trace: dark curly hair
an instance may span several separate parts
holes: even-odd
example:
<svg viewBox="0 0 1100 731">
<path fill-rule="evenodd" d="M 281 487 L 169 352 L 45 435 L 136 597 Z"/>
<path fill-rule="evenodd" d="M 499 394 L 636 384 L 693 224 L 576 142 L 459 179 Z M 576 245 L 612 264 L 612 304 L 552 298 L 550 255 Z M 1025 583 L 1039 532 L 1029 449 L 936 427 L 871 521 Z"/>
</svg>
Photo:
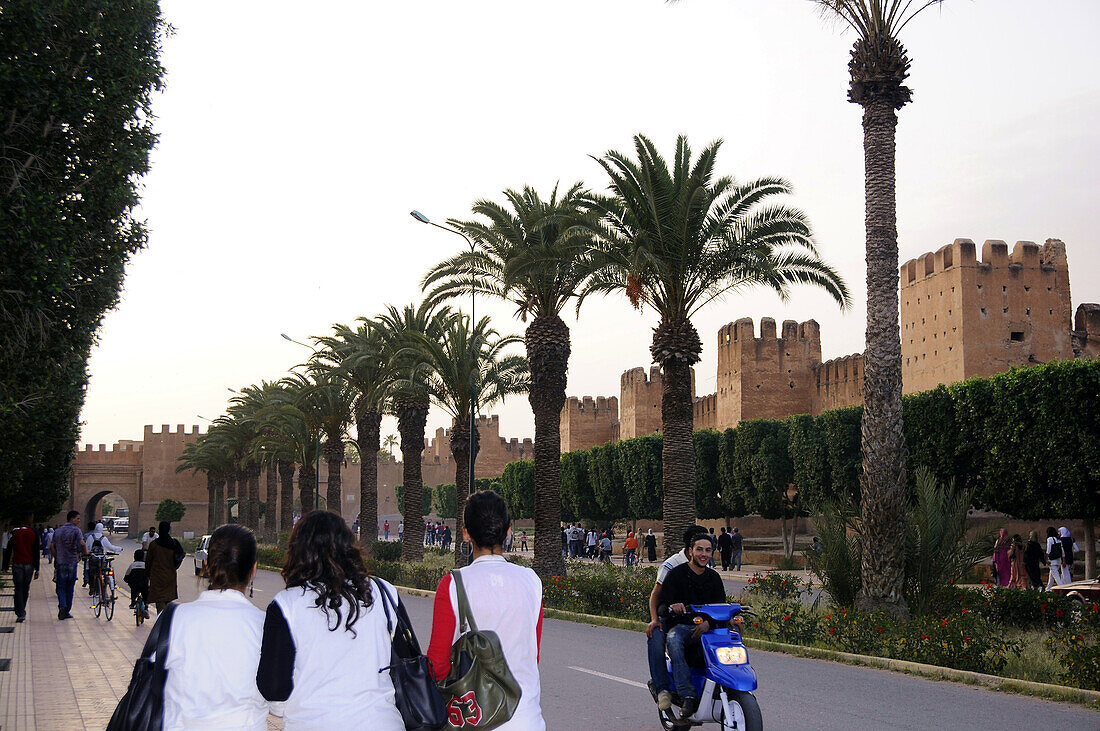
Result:
<svg viewBox="0 0 1100 731">
<path fill-rule="evenodd" d="M 253 532 L 244 526 L 233 524 L 219 526 L 213 533 L 209 543 L 206 567 L 210 590 L 221 590 L 241 587 L 248 584 L 257 558 L 257 543 Z"/>
<path fill-rule="evenodd" d="M 333 512 L 316 510 L 304 516 L 294 527 L 290 535 L 287 553 L 282 575 L 288 588 L 303 587 L 317 593 L 316 606 L 322 609 L 327 619 L 332 611 L 336 616 L 336 624 L 328 629 L 335 631 L 343 623 L 345 630 L 355 633 L 353 626 L 359 618 L 362 607 L 371 607 L 372 601 L 371 582 L 361 554 L 350 529 L 342 517 Z M 345 600 L 349 606 L 347 617 L 343 616 L 341 609 Z"/>
<path fill-rule="evenodd" d="M 466 502 L 463 514 L 463 524 L 475 544 L 483 549 L 502 545 L 506 537 L 511 521 L 510 511 L 502 496 L 491 490 L 483 490 L 472 493 Z"/>
</svg>

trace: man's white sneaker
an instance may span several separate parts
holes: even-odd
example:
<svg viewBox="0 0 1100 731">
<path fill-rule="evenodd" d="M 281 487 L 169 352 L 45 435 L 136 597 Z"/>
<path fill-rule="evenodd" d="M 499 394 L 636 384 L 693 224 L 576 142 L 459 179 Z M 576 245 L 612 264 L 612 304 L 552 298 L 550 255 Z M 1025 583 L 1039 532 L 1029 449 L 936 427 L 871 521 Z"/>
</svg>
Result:
<svg viewBox="0 0 1100 731">
<path fill-rule="evenodd" d="M 658 709 L 662 711 L 669 710 L 672 705 L 672 694 L 668 691 L 660 691 L 657 696 L 657 701 Z"/>
</svg>

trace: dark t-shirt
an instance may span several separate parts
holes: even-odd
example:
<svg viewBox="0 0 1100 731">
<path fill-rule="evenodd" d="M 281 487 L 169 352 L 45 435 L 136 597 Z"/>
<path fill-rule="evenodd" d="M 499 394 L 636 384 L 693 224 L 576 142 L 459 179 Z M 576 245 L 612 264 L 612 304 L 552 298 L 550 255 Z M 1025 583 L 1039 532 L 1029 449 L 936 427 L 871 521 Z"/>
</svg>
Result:
<svg viewBox="0 0 1100 731">
<path fill-rule="evenodd" d="M 697 575 L 692 569 L 690 563 L 685 563 L 671 570 L 663 583 L 657 604 L 668 606 L 678 603 L 699 605 L 703 604 L 726 603 L 726 597 L 724 585 L 718 573 L 710 568 Z M 675 614 L 670 615 L 666 623 L 669 626 L 682 623 L 691 623 L 694 615 L 688 613 L 683 615 Z"/>
<path fill-rule="evenodd" d="M 743 535 L 739 533 L 735 533 L 731 535 L 732 547 L 732 551 L 741 551 L 743 544 Z"/>
</svg>

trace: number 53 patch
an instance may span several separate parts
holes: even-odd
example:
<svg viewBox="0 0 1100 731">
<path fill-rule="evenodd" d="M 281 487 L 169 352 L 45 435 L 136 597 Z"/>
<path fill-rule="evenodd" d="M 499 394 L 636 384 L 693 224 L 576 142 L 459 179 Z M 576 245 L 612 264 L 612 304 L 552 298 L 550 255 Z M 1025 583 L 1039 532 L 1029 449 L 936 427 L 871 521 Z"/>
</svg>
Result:
<svg viewBox="0 0 1100 731">
<path fill-rule="evenodd" d="M 461 696 L 452 697 L 447 706 L 448 721 L 450 726 L 454 728 L 460 728 L 466 725 L 476 726 L 482 720 L 482 712 L 477 702 L 473 691 L 469 691 Z"/>
</svg>

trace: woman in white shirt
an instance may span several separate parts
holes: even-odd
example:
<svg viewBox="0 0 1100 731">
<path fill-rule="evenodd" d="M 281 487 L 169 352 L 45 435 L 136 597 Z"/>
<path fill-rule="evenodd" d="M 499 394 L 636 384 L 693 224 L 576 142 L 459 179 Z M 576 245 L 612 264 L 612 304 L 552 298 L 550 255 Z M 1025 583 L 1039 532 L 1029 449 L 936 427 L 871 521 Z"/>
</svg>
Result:
<svg viewBox="0 0 1100 731">
<path fill-rule="evenodd" d="M 546 727 L 541 712 L 538 660 L 542 626 L 542 582 L 533 570 L 506 561 L 502 553 L 511 520 L 507 504 L 497 493 L 487 490 L 473 493 L 467 500 L 463 515 L 463 539 L 473 544 L 473 560 L 470 566 L 459 570 L 471 613 L 479 630 L 493 630 L 498 636 L 508 667 L 521 689 L 521 697 L 515 712 L 510 720 L 495 728 L 499 731 L 543 731 Z M 431 639 L 428 652 L 437 680 L 445 680 L 451 669 L 451 647 L 459 637 L 457 592 L 449 573 L 440 580 L 435 598 Z M 464 712 L 461 708 L 448 711 Z"/>
<path fill-rule="evenodd" d="M 391 641 L 381 597 L 376 595 L 352 532 L 340 515 L 325 511 L 313 511 L 300 520 L 291 531 L 283 576 L 288 588 L 276 595 L 267 610 L 259 666 L 255 679 L 262 695 L 270 701 L 285 701 L 284 716 L 285 728 L 324 731 L 340 728 L 368 728 L 372 731 L 404 731 L 405 726 L 395 703 L 394 687 L 387 669 L 391 661 Z M 396 607 L 399 598 L 392 585 L 381 581 Z"/>
<path fill-rule="evenodd" d="M 224 525 L 215 530 L 210 541 L 208 563 L 209 587 L 195 601 L 178 605 L 172 614 L 166 663 L 167 675 L 164 699 L 163 729 L 245 729 L 261 731 L 267 728 L 268 704 L 256 688 L 255 680 L 264 620 L 264 612 L 252 605 L 245 593 L 256 567 L 257 543 L 251 531 L 241 525 Z"/>
</svg>

